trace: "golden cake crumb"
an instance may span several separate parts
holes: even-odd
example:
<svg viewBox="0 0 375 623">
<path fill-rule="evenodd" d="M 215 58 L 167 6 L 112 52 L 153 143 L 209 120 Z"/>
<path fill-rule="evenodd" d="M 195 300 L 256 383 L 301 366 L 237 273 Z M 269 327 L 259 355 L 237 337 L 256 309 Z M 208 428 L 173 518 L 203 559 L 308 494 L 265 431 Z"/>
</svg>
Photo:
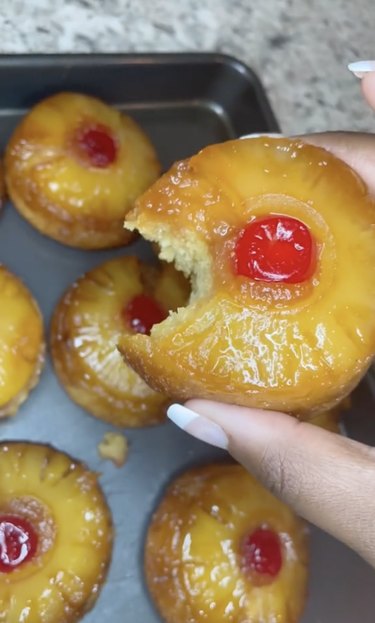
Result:
<svg viewBox="0 0 375 623">
<path fill-rule="evenodd" d="M 98 453 L 103 460 L 109 460 L 113 462 L 115 466 L 119 468 L 123 466 L 128 458 L 129 446 L 127 438 L 123 434 L 111 432 L 108 432 L 104 434 L 102 441 L 98 445 Z"/>
</svg>

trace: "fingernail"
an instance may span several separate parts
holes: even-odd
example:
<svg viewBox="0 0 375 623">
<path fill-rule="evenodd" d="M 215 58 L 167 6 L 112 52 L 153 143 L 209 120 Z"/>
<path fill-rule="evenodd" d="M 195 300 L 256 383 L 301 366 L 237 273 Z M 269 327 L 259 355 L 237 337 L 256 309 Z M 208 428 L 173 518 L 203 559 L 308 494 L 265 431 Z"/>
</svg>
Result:
<svg viewBox="0 0 375 623">
<path fill-rule="evenodd" d="M 364 60 L 362 61 L 353 62 L 348 65 L 348 69 L 357 77 L 361 79 L 367 73 L 371 72 L 375 72 L 375 60 Z"/>
<path fill-rule="evenodd" d="M 226 450 L 228 446 L 228 438 L 223 429 L 217 424 L 189 409 L 179 404 L 173 404 L 168 408 L 167 415 L 169 419 L 180 428 L 194 437 L 209 444 Z"/>
<path fill-rule="evenodd" d="M 242 135 L 239 139 L 258 138 L 262 137 L 277 138 L 282 138 L 286 136 L 280 133 L 251 133 L 253 134 Z"/>
</svg>

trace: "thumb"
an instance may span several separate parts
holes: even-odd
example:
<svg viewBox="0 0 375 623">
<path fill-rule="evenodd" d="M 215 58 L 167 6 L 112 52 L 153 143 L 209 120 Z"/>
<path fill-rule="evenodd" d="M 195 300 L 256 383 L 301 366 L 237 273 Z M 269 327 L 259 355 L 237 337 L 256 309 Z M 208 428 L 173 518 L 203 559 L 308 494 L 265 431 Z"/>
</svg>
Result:
<svg viewBox="0 0 375 623">
<path fill-rule="evenodd" d="M 344 161 L 359 174 L 366 184 L 371 193 L 375 194 L 375 134 L 350 132 L 325 132 L 308 135 L 304 135 L 300 137 L 305 141 L 309 143 L 326 149 Z M 362 92 L 368 105 L 375 110 L 375 62 L 373 71 L 364 74 L 361 83 Z"/>
<path fill-rule="evenodd" d="M 375 566 L 375 450 L 356 442 L 339 436 L 284 414 L 228 405 L 202 400 L 190 400 L 185 407 L 173 404 L 168 411 L 169 418 L 186 431 L 199 439 L 228 450 L 230 454 L 275 494 L 293 507 L 297 513 L 347 544 Z"/>
</svg>

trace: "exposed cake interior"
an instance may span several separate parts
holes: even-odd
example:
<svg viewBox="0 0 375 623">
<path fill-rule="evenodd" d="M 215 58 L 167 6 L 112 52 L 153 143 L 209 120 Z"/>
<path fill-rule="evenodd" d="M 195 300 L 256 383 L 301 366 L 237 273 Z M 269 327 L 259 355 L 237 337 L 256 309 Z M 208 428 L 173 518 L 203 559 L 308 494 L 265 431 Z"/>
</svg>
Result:
<svg viewBox="0 0 375 623">
<path fill-rule="evenodd" d="M 151 331 L 151 336 L 159 336 L 167 334 L 191 315 L 195 314 L 195 307 L 198 302 L 207 297 L 212 292 L 212 260 L 205 243 L 192 232 L 181 232 L 178 238 L 168 225 L 163 224 L 141 225 L 136 221 L 127 220 L 124 227 L 131 231 L 137 230 L 143 238 L 151 242 L 156 243 L 159 249 L 159 258 L 169 263 L 173 263 L 176 269 L 184 274 L 191 284 L 191 293 L 186 307 L 180 307 L 175 311 L 170 311 L 169 316 L 162 322 L 154 325 Z"/>
</svg>

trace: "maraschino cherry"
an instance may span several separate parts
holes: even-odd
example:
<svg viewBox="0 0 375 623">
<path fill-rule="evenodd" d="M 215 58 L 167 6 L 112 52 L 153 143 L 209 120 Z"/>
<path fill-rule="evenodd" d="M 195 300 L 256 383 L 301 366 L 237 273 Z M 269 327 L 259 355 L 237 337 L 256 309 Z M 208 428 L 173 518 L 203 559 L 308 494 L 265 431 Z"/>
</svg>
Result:
<svg viewBox="0 0 375 623">
<path fill-rule="evenodd" d="M 157 324 L 163 321 L 168 315 L 168 311 L 162 308 L 156 300 L 150 296 L 144 294 L 140 294 L 133 298 L 127 305 L 123 311 L 123 315 L 133 331 L 139 333 L 149 335 L 154 324 Z"/>
<path fill-rule="evenodd" d="M 0 573 L 8 573 L 13 571 L 32 559 L 36 552 L 38 545 L 38 537 L 36 532 L 28 520 L 23 518 L 11 515 L 0 515 Z"/>
<path fill-rule="evenodd" d="M 316 257 L 315 242 L 308 227 L 302 222 L 294 218 L 280 215 L 276 215 L 257 219 L 248 224 L 241 232 L 237 240 L 235 252 L 237 274 L 245 276 L 257 281 L 272 282 L 281 282 L 291 284 L 301 283 L 307 280 L 311 275 L 315 266 Z"/>
<path fill-rule="evenodd" d="M 99 168 L 106 168 L 112 164 L 116 160 L 118 149 L 115 141 L 110 130 L 103 126 L 96 125 L 96 126 L 85 128 L 77 132 L 76 139 L 77 145 L 81 154 L 87 159 L 91 166 Z"/>
</svg>

